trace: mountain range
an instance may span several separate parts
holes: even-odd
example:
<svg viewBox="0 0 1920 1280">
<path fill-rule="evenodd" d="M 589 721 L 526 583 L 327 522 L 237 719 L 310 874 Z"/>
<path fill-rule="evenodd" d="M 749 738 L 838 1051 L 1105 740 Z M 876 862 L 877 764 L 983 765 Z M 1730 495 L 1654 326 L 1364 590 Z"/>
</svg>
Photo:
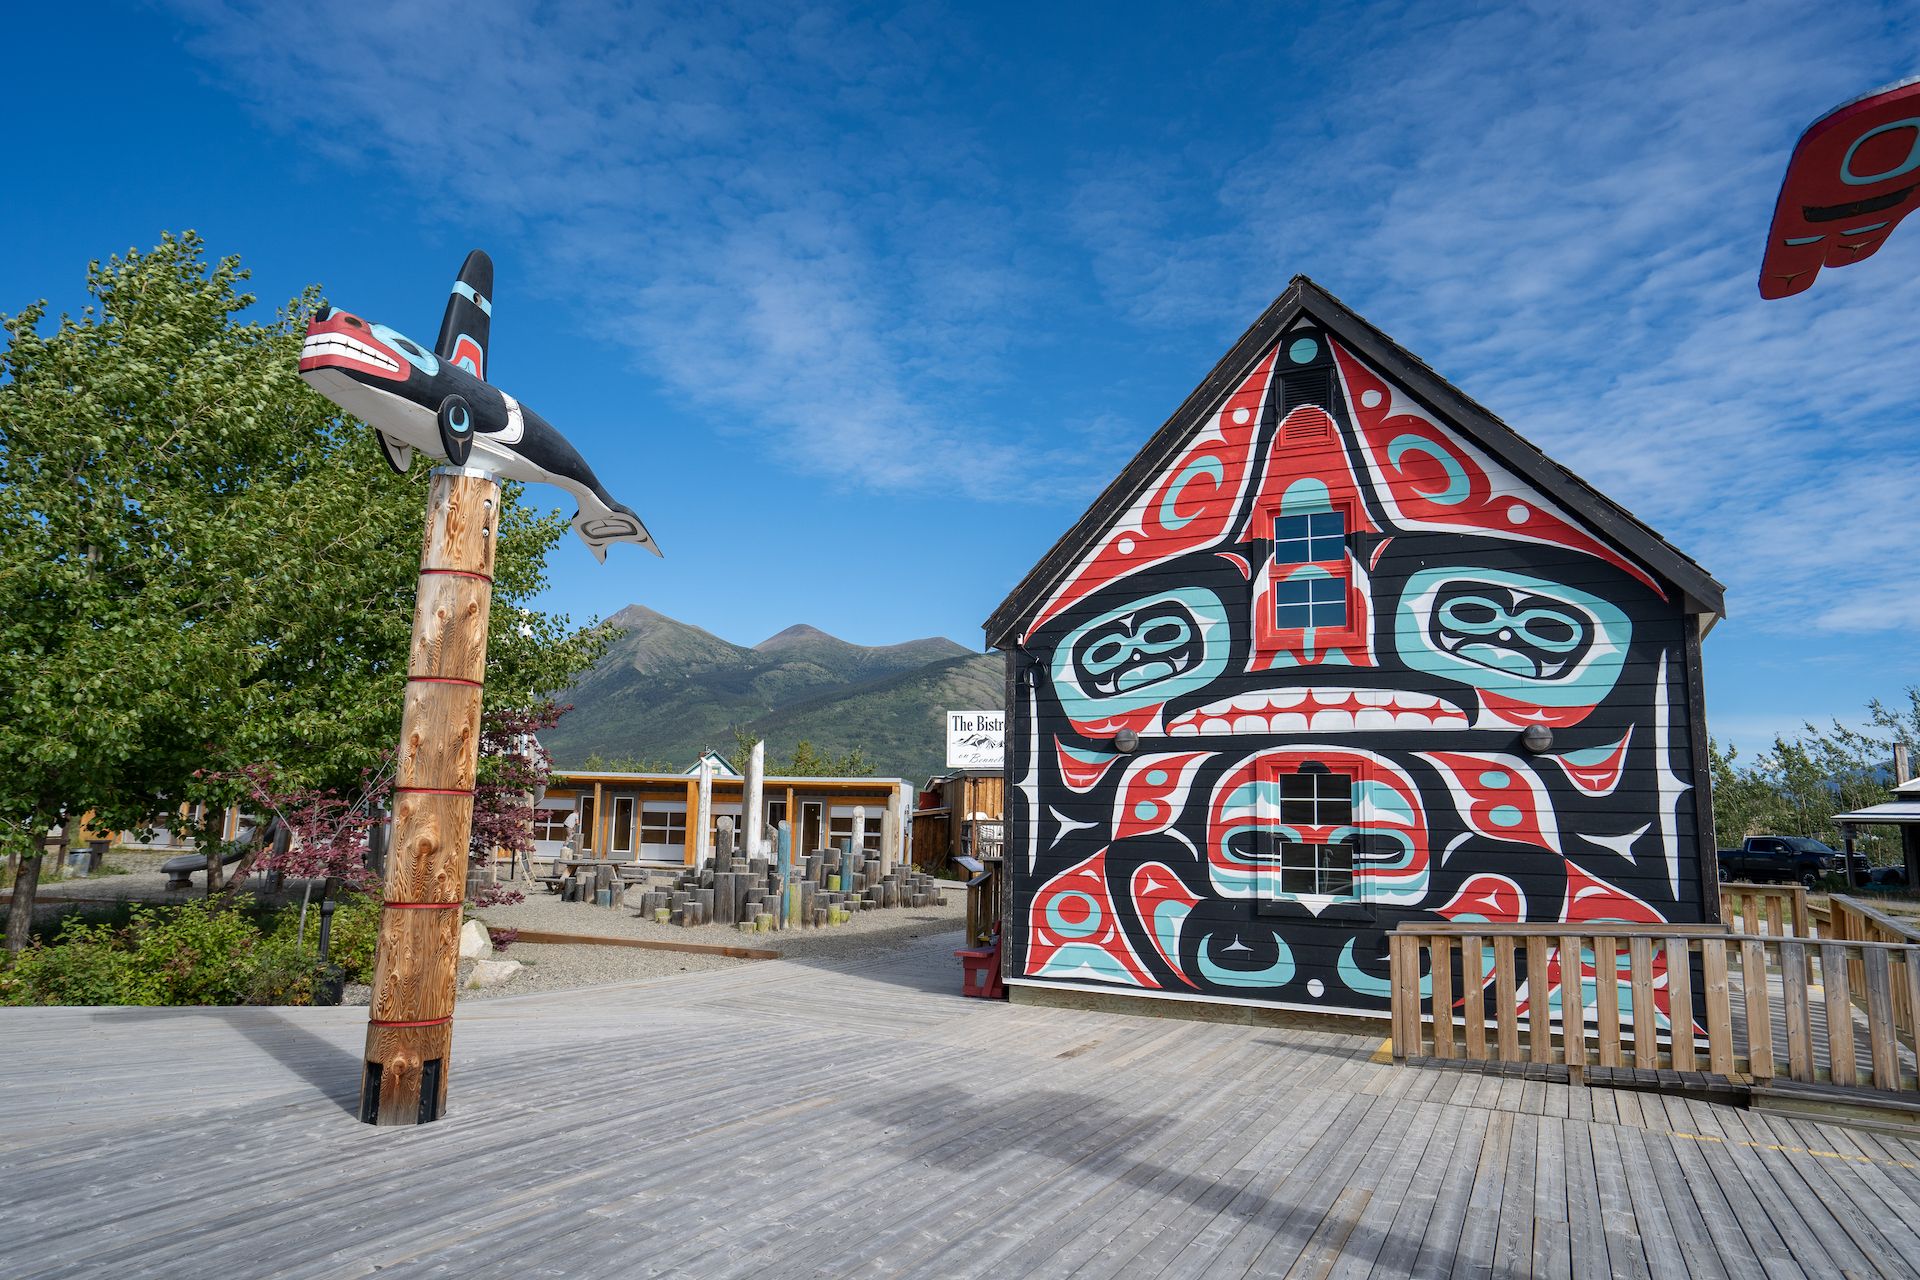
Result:
<svg viewBox="0 0 1920 1280">
<path fill-rule="evenodd" d="M 590 757 L 646 760 L 685 769 L 705 748 L 731 753 L 735 727 L 766 739 L 770 759 L 788 757 L 801 739 L 834 756 L 859 748 L 880 776 L 900 776 L 917 783 L 945 771 L 944 712 L 998 708 L 1004 703 L 1002 656 L 976 653 L 947 638 L 932 637 L 883 646 L 859 646 L 805 624 L 794 625 L 748 649 L 636 603 L 607 619 L 622 634 L 563 700 L 574 708 L 541 737 L 559 767 L 580 766 Z"/>
</svg>

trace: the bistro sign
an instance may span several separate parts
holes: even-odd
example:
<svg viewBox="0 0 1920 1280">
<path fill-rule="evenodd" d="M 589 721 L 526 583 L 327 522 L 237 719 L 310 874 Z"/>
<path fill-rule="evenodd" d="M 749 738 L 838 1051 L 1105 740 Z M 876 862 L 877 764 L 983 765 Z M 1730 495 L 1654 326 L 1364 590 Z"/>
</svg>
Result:
<svg viewBox="0 0 1920 1280">
<path fill-rule="evenodd" d="M 998 768 L 1002 766 L 1005 712 L 998 710 L 948 711 L 947 716 L 946 743 L 946 762 L 948 768 Z"/>
</svg>

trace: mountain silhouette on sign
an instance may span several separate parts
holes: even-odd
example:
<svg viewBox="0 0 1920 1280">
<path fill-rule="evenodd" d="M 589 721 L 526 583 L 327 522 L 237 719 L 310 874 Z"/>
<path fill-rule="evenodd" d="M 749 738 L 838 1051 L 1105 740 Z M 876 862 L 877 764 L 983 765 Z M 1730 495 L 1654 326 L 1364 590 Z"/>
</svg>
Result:
<svg viewBox="0 0 1920 1280">
<path fill-rule="evenodd" d="M 882 776 L 900 776 L 916 783 L 945 770 L 945 711 L 1000 708 L 1003 700 L 1003 660 L 999 654 L 978 654 L 947 638 L 931 637 L 885 646 L 858 646 L 805 623 L 791 626 L 749 648 L 743 647 L 635 603 L 607 620 L 623 634 L 561 700 L 575 707 L 541 738 L 561 768 L 581 765 L 588 757 L 652 759 L 684 768 L 705 748 L 731 752 L 734 726 L 767 740 L 770 756 L 787 756 L 802 738 L 829 755 L 860 749 Z"/>
</svg>

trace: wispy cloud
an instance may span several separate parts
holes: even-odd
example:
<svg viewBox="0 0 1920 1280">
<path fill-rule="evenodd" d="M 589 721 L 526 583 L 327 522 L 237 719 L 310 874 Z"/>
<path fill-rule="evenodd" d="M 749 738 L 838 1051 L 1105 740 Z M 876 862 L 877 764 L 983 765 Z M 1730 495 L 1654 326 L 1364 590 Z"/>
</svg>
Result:
<svg viewBox="0 0 1920 1280">
<path fill-rule="evenodd" d="M 861 483 L 894 490 L 939 485 L 995 497 L 1048 492 L 1078 461 L 1066 453 L 1030 455 L 1004 430 L 975 418 L 964 390 L 989 385 L 1034 287 L 1021 269 L 1022 237 L 971 124 L 935 98 L 929 83 L 970 52 L 930 15 L 884 18 L 798 12 L 786 6 L 466 4 L 452 21 L 442 5 L 293 6 L 189 0 L 180 6 L 199 31 L 193 43 L 271 118 L 351 163 L 386 165 L 434 194 L 525 232 L 528 252 L 591 304 L 600 337 L 631 350 L 687 403 L 720 424 L 748 421 L 794 464 L 829 472 L 858 457 Z"/>
<path fill-rule="evenodd" d="M 1910 407 L 1920 390 L 1906 286 L 1920 268 L 1920 232 L 1901 231 L 1875 261 L 1825 275 L 1808 295 L 1762 304 L 1753 281 L 1791 135 L 1827 105 L 1904 73 L 1886 51 L 1914 48 L 1920 11 L 1814 3 L 1515 5 L 1474 11 L 1410 1 L 1330 7 L 1314 22 L 1206 10 L 1161 62 L 1121 18 L 1064 48 L 1008 47 L 1015 33 L 961 11 L 796 11 L 784 5 L 579 5 L 477 0 L 450 22 L 441 6 L 264 5 L 257 0 L 179 0 L 203 56 L 270 118 L 347 164 L 381 166 L 524 235 L 524 252 L 585 297 L 600 329 L 711 422 L 751 424 L 788 463 L 831 476 L 857 456 L 859 485 L 1054 502 L 1098 489 L 1154 423 L 1113 417 L 1178 400 L 1204 363 L 1135 398 L 1063 391 L 1096 359 L 1114 388 L 1141 374 L 1124 349 L 1199 349 L 1245 325 L 1297 269 L 1310 272 L 1547 450 L 1656 526 L 1727 582 L 1735 615 L 1787 630 L 1906 631 L 1920 625 L 1920 571 L 1903 514 L 1920 481 Z M 1011 121 L 982 106 L 1015 83 L 1058 85 L 1051 115 Z M 1070 347 L 1052 384 L 1024 393 L 1048 342 Z"/>
<path fill-rule="evenodd" d="M 1920 570 L 1902 505 L 1920 482 L 1912 409 L 1920 383 L 1907 285 L 1920 265 L 1920 235 L 1896 241 L 1871 263 L 1824 275 L 1809 295 L 1763 304 L 1754 286 L 1767 223 L 1794 132 L 1826 107 L 1901 74 L 1886 51 L 1912 48 L 1917 15 L 1802 4 L 1519 6 L 1439 20 L 1428 7 L 1383 5 L 1332 17 L 1297 39 L 1292 64 L 1338 63 L 1340 73 L 1306 118 L 1289 112 L 1265 144 L 1223 164 L 1196 164 L 1156 149 L 1104 156 L 1084 170 L 1073 217 L 1112 305 L 1148 328 L 1250 313 L 1277 263 L 1315 275 L 1555 456 L 1661 529 L 1729 583 L 1732 610 L 1783 629 L 1908 630 L 1920 625 Z"/>
</svg>

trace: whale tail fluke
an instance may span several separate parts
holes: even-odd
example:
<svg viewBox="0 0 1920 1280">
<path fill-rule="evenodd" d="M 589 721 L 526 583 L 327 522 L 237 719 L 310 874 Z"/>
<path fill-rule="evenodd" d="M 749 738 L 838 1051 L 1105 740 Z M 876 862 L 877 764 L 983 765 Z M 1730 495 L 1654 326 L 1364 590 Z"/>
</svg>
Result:
<svg viewBox="0 0 1920 1280">
<path fill-rule="evenodd" d="M 631 509 L 617 503 L 610 503 L 604 510 L 590 511 L 584 507 L 577 511 L 572 521 L 572 529 L 601 563 L 605 562 L 607 545 L 617 542 L 632 542 L 659 556 L 663 554 L 637 515 Z"/>
</svg>

